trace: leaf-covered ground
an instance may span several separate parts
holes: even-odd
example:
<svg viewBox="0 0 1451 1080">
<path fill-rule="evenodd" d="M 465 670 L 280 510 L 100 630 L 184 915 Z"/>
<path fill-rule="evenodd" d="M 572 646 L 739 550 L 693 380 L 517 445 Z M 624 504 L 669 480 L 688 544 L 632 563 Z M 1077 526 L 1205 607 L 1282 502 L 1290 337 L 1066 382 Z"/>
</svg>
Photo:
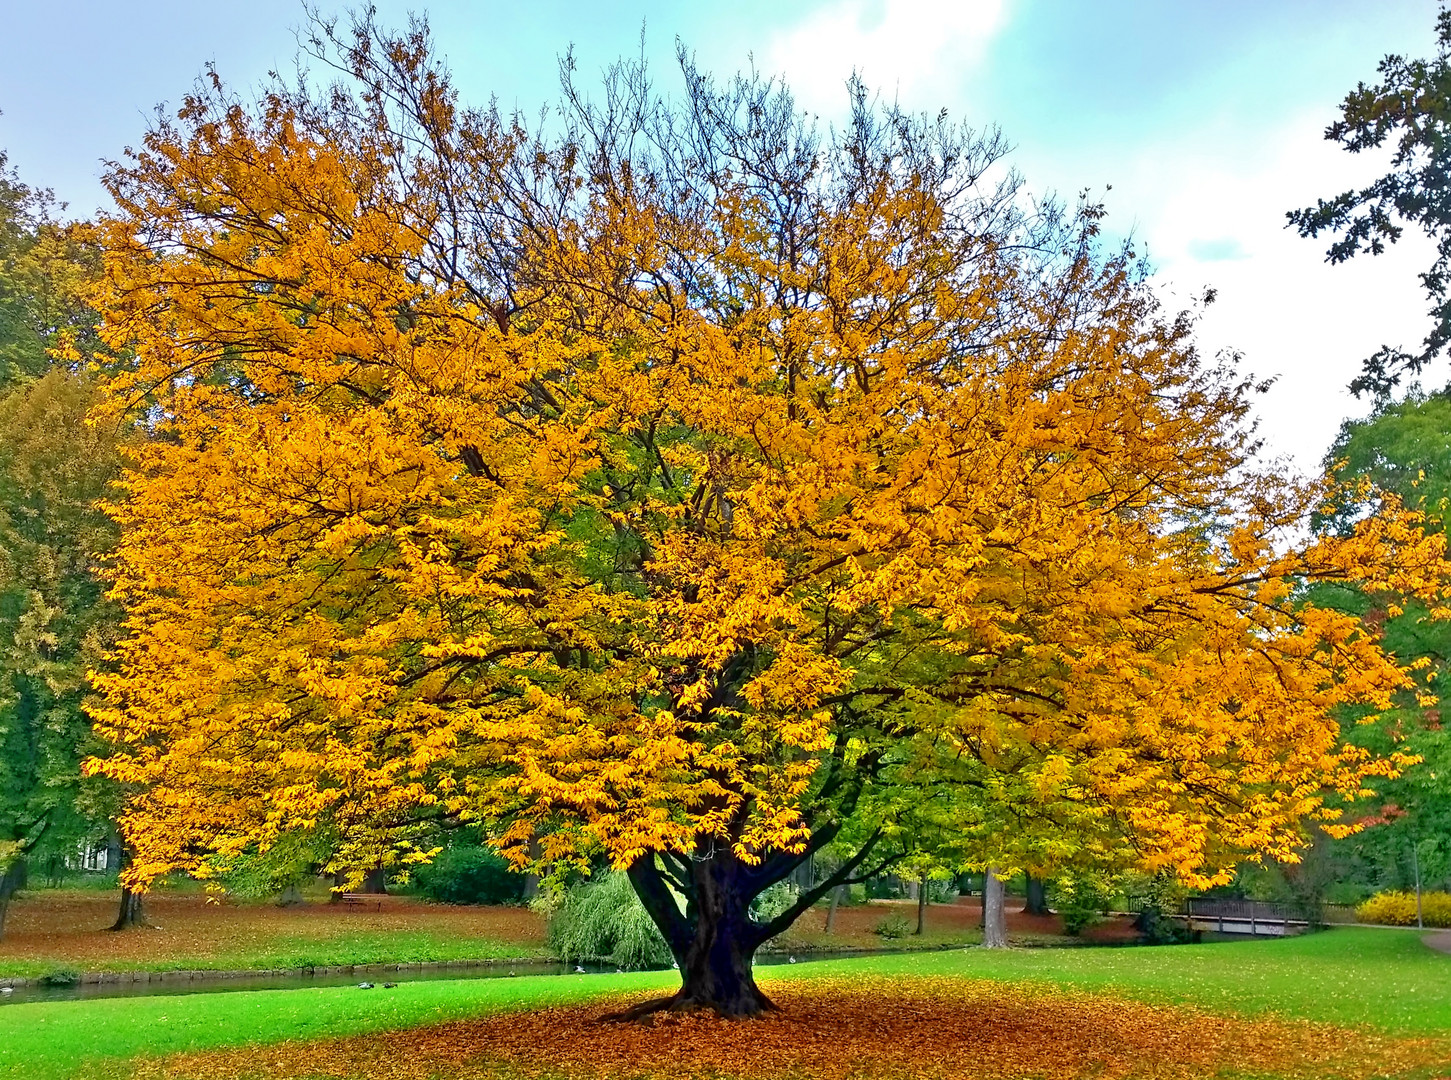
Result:
<svg viewBox="0 0 1451 1080">
<path fill-rule="evenodd" d="M 340 905 L 314 904 L 283 909 L 269 904 L 210 903 L 201 895 L 150 896 L 145 905 L 154 928 L 116 934 L 105 929 L 116 917 L 117 899 L 114 893 L 57 890 L 31 893 L 12 904 L 0 948 L 0 975 L 39 975 L 61 967 L 84 971 L 147 969 L 234 969 L 438 961 L 546 955 L 543 920 L 523 907 L 453 907 L 388 897 L 381 911 L 351 910 Z"/>
<path fill-rule="evenodd" d="M 526 907 L 451 907 L 396 897 L 385 898 L 382 911 L 356 910 L 320 902 L 282 909 L 269 904 L 209 903 L 203 895 L 153 895 L 146 904 L 155 929 L 117 934 L 105 931 L 116 916 L 117 894 L 97 891 L 45 890 L 24 894 L 12 905 L 0 949 L 0 976 L 36 976 L 61 968 L 85 971 L 148 969 L 237 969 L 530 957 L 546 955 L 544 919 Z M 874 932 L 882 921 L 896 913 L 915 926 L 916 908 L 911 902 L 882 902 L 839 909 L 831 935 L 824 934 L 825 908 L 808 911 L 782 942 L 787 949 L 879 949 L 885 946 L 933 946 L 980 941 L 978 903 L 966 900 L 928 907 L 926 934 L 887 942 Z M 1012 911 L 1009 929 L 1019 939 L 1048 938 L 1062 931 L 1057 916 L 1035 918 Z M 1109 925 L 1094 931 L 1103 940 L 1124 936 L 1121 926 Z"/>
<path fill-rule="evenodd" d="M 366 1078 L 370 1080 L 476 1080 L 523 1077 L 611 1080 L 639 1077 L 847 1080 L 870 1077 L 940 1077 L 1185 1080 L 1212 1077 L 1354 1078 L 1451 1076 L 1451 1037 L 1405 1037 L 1292 1019 L 1225 1017 L 1186 1007 L 1147 1004 L 1115 995 L 1091 994 L 1036 984 L 939 977 L 907 979 L 871 978 L 776 981 L 769 988 L 782 1011 L 755 1021 L 731 1022 L 705 1015 L 661 1015 L 650 1024 L 612 1024 L 599 1019 L 619 1001 L 538 1010 L 356 1037 L 186 1054 L 135 1065 L 133 1076 L 177 1080 Z"/>
</svg>

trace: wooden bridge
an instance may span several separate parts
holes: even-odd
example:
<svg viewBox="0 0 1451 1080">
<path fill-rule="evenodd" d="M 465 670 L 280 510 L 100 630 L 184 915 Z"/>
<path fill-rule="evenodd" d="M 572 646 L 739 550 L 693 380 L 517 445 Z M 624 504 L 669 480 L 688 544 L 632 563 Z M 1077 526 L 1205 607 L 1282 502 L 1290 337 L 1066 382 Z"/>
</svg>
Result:
<svg viewBox="0 0 1451 1080">
<path fill-rule="evenodd" d="M 1179 914 L 1188 920 L 1191 927 L 1207 932 L 1256 936 L 1286 936 L 1303 932 L 1312 925 L 1355 921 L 1354 909 L 1337 905 L 1324 905 L 1312 911 L 1302 906 L 1252 900 L 1208 898 L 1192 898 L 1185 902 Z"/>
</svg>

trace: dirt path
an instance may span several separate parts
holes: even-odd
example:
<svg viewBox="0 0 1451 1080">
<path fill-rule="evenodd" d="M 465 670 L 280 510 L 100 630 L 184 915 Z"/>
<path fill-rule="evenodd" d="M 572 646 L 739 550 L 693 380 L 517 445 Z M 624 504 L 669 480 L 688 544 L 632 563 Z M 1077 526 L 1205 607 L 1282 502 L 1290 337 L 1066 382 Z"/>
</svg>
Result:
<svg viewBox="0 0 1451 1080">
<path fill-rule="evenodd" d="M 1444 953 L 1451 954 L 1451 929 L 1426 935 L 1422 938 L 1422 942 L 1431 948 Z"/>
</svg>

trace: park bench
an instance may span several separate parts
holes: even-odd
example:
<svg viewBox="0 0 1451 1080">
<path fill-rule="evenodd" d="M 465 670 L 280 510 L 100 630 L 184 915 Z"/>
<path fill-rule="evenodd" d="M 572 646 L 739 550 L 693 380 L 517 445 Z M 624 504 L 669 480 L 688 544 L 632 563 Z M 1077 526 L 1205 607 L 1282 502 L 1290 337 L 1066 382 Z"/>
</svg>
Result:
<svg viewBox="0 0 1451 1080">
<path fill-rule="evenodd" d="M 342 893 L 339 899 L 342 904 L 350 910 L 362 910 L 370 907 L 374 910 L 382 911 L 384 896 L 380 894 Z"/>
</svg>

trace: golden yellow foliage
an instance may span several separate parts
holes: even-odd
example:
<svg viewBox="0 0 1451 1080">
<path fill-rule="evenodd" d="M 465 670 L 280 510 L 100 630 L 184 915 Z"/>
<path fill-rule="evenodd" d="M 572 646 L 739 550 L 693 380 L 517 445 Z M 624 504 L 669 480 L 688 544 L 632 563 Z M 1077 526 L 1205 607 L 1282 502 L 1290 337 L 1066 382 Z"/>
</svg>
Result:
<svg viewBox="0 0 1451 1080">
<path fill-rule="evenodd" d="M 1204 885 L 1247 854 L 1293 858 L 1305 820 L 1333 821 L 1326 792 L 1349 796 L 1394 765 L 1337 746 L 1337 706 L 1386 707 L 1411 679 L 1357 619 L 1303 600 L 1305 582 L 1346 581 L 1443 604 L 1448 577 L 1443 540 L 1394 507 L 1337 537 L 1308 544 L 1300 528 L 1326 489 L 1257 462 L 1246 418 L 1251 387 L 1194 353 L 1190 319 L 1164 320 L 1129 254 L 1099 253 L 1096 211 L 1028 213 L 1009 190 L 981 194 L 1000 152 L 993 141 L 866 105 L 836 143 L 813 141 L 780 91 L 748 81 L 719 90 L 687 66 L 688 105 L 660 114 L 637 74 L 618 75 L 610 101 L 641 100 L 640 119 L 577 103 L 557 143 L 456 103 L 421 34 L 392 40 L 369 27 L 342 53 L 362 92 L 274 89 L 254 108 L 204 88 L 109 181 L 120 212 L 102 222 L 104 336 L 133 361 L 108 383 L 112 411 L 147 408 L 155 434 L 128 469 L 114 584 L 129 620 L 95 720 L 115 749 L 93 767 L 144 788 L 125 818 L 137 885 L 323 824 L 339 832 L 342 870 L 407 859 L 420 822 L 481 820 L 515 859 L 559 863 L 602 850 L 635 879 L 675 946 L 657 862 L 702 915 L 707 896 L 750 897 L 828 841 L 855 836 L 865 853 L 932 834 L 964 860 L 1014 861 L 1031 835 L 1038 862 L 1123 858 Z M 698 875 L 729 863 L 732 884 L 713 893 Z"/>
</svg>

